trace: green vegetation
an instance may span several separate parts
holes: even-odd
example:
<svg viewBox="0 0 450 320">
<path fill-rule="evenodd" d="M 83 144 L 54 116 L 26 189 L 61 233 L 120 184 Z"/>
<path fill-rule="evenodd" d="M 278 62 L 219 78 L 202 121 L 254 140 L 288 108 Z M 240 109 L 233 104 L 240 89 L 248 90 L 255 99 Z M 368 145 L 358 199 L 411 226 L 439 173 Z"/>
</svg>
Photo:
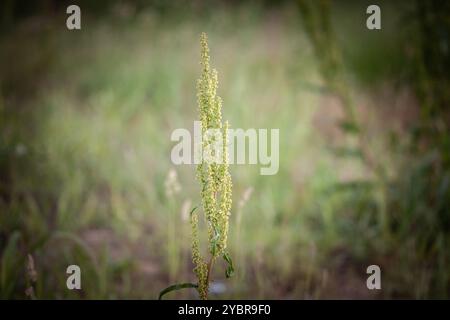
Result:
<svg viewBox="0 0 450 320">
<path fill-rule="evenodd" d="M 126 298 L 155 299 L 168 284 L 186 280 L 185 288 L 196 282 L 191 254 L 191 218 L 196 219 L 202 184 L 197 184 L 195 166 L 172 166 L 170 133 L 176 128 L 190 128 L 197 118 L 195 82 L 199 74 L 198 36 L 204 31 L 209 35 L 212 58 L 221 75 L 219 94 L 226 103 L 226 117 L 235 128 L 280 128 L 280 170 L 276 176 L 261 176 L 257 165 L 232 165 L 233 193 L 227 249 L 234 256 L 235 276 L 225 281 L 228 262 L 220 258 L 210 276 L 209 298 L 448 298 L 450 294 L 450 165 L 448 52 L 448 5 L 435 3 L 381 2 L 383 30 L 371 32 L 365 28 L 365 9 L 370 2 L 340 3 L 312 2 L 265 6 L 255 3 L 231 6 L 218 3 L 188 8 L 144 6 L 138 2 L 126 5 L 118 3 L 103 10 L 102 16 L 83 10 L 82 31 L 67 31 L 61 17 L 44 13 L 17 21 L 0 34 L 0 298 L 77 298 L 81 299 Z M 382 291 L 371 291 L 366 288 L 366 266 L 377 263 L 382 271 Z M 77 263 L 82 271 L 82 291 L 66 289 L 66 267 Z M 210 246 L 212 238 L 199 232 L 199 250 L 221 258 L 226 245 Z M 194 289 L 172 291 L 166 298 L 199 298 Z M 198 227 L 207 229 L 201 218 Z"/>
<path fill-rule="evenodd" d="M 217 258 L 222 256 L 228 264 L 226 271 L 226 278 L 230 277 L 234 272 L 233 264 L 229 254 L 226 249 L 232 198 L 232 183 L 228 168 L 227 138 L 228 130 L 228 122 L 222 123 L 222 99 L 217 95 L 218 83 L 218 75 L 216 69 L 211 69 L 208 43 L 206 33 L 201 34 L 201 56 L 202 74 L 197 85 L 197 93 L 200 116 L 202 136 L 202 153 L 211 156 L 211 152 L 216 146 L 215 136 L 208 136 L 207 131 L 211 129 L 220 129 L 222 149 L 220 155 L 220 164 L 203 157 L 197 168 L 197 176 L 201 186 L 201 200 L 207 226 L 209 258 L 207 262 L 202 256 L 199 242 L 199 223 L 196 211 L 197 207 L 191 210 L 190 215 L 192 238 L 191 242 L 193 262 L 195 266 L 194 270 L 198 279 L 197 284 L 174 285 L 166 289 L 160 295 L 160 299 L 163 293 L 184 288 L 197 288 L 200 298 L 207 300 L 213 266 Z"/>
</svg>

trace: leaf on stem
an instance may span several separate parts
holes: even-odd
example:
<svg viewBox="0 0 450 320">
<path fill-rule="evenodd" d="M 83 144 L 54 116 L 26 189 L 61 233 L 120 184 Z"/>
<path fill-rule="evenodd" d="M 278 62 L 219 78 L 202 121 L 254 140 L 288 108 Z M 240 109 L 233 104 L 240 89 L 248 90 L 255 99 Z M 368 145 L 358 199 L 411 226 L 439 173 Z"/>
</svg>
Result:
<svg viewBox="0 0 450 320">
<path fill-rule="evenodd" d="M 158 300 L 161 300 L 164 295 L 172 291 L 174 291 L 187 288 L 197 288 L 198 286 L 197 284 L 189 283 L 182 283 L 180 284 L 175 284 L 168 287 L 161 291 L 159 295 Z"/>
<path fill-rule="evenodd" d="M 225 252 L 223 255 L 224 260 L 228 263 L 228 265 L 225 272 L 226 278 L 230 278 L 234 273 L 234 268 L 232 260 L 228 252 Z"/>
</svg>

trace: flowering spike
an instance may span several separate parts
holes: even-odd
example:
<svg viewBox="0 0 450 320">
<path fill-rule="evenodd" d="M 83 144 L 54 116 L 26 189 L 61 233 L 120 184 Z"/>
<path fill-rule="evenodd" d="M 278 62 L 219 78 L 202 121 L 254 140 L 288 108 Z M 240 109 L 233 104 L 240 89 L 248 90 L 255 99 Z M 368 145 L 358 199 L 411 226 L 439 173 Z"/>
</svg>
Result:
<svg viewBox="0 0 450 320">
<path fill-rule="evenodd" d="M 199 116 L 201 122 L 202 138 L 202 149 L 204 153 L 213 149 L 217 141 L 205 133 L 209 129 L 216 129 L 220 130 L 222 142 L 222 150 L 215 150 L 221 153 L 220 161 L 212 163 L 202 157 L 202 161 L 197 167 L 197 177 L 201 185 L 201 190 L 202 205 L 207 225 L 209 249 L 211 257 L 208 264 L 200 255 L 198 237 L 198 219 L 196 214 L 192 216 L 191 222 L 193 239 L 192 243 L 194 270 L 198 278 L 198 290 L 201 298 L 206 299 L 208 291 L 210 273 L 214 261 L 217 257 L 225 255 L 228 231 L 228 222 L 231 210 L 232 196 L 232 183 L 228 168 L 227 140 L 228 130 L 228 122 L 222 123 L 222 99 L 217 95 L 218 81 L 218 74 L 216 70 L 210 68 L 210 62 L 209 51 L 206 33 L 201 34 L 201 58 L 202 74 L 197 83 L 197 93 Z"/>
</svg>

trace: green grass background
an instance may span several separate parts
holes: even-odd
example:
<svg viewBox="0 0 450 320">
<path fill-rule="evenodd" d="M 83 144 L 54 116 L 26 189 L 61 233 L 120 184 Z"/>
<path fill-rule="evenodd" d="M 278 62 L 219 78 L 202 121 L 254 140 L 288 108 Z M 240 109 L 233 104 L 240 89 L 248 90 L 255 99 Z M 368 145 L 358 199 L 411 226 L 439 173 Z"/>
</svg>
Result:
<svg viewBox="0 0 450 320">
<path fill-rule="evenodd" d="M 200 74 L 199 37 L 203 31 L 208 34 L 213 66 L 219 71 L 219 94 L 223 99 L 223 116 L 235 128 L 280 128 L 280 169 L 276 176 L 260 176 L 258 165 L 230 166 L 233 180 L 233 205 L 228 248 L 235 261 L 235 277 L 225 280 L 224 265 L 217 265 L 211 298 L 271 298 L 276 299 L 436 297 L 449 297 L 448 229 L 443 221 L 448 218 L 448 169 L 442 176 L 441 198 L 436 190 L 436 201 L 444 201 L 442 219 L 437 208 L 421 197 L 430 186 L 426 165 L 435 161 L 432 152 L 413 158 L 403 151 L 411 140 L 408 130 L 417 120 L 419 103 L 412 86 L 405 79 L 409 73 L 407 40 L 412 31 L 403 24 L 405 4 L 382 3 L 382 31 L 368 31 L 365 26 L 367 2 L 336 2 L 332 8 L 332 26 L 342 53 L 345 76 L 368 139 L 366 146 L 388 171 L 388 181 L 378 181 L 357 155 L 334 153 L 334 145 L 347 146 L 353 143 L 337 125 L 343 114 L 339 101 L 328 92 L 318 69 L 318 61 L 302 25 L 301 16 L 295 3 L 267 7 L 255 2 L 231 6 L 219 3 L 201 10 L 195 7 L 158 10 L 120 1 L 106 8 L 102 15 L 83 11 L 81 32 L 66 30 L 64 9 L 50 15 L 35 15 L 3 30 L 0 40 L 0 175 L 0 294 L 2 298 L 26 298 L 27 277 L 26 256 L 32 254 L 37 274 L 36 298 L 125 298 L 154 299 L 163 288 L 175 282 L 195 281 L 190 255 L 190 226 L 182 212 L 199 204 L 199 189 L 194 166 L 174 166 L 170 159 L 172 130 L 191 127 L 198 118 L 195 85 Z M 66 290 L 66 266 L 77 263 L 82 269 L 82 291 Z M 366 290 L 366 267 L 374 263 L 382 269 L 382 291 Z M 167 196 L 164 183 L 170 170 L 176 170 L 181 189 L 174 196 Z M 169 294 L 171 298 L 197 298 L 190 289 Z M 239 205 L 246 190 L 253 190 L 247 202 Z"/>
</svg>

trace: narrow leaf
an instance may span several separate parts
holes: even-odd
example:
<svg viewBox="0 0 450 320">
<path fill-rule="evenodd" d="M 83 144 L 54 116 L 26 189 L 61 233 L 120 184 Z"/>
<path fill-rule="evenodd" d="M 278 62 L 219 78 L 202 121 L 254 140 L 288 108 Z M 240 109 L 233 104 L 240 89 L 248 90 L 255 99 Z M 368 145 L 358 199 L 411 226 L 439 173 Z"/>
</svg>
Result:
<svg viewBox="0 0 450 320">
<path fill-rule="evenodd" d="M 220 238 L 220 233 L 215 225 L 213 225 L 214 232 L 214 236 L 212 240 L 211 247 L 211 254 L 215 257 L 218 249 L 218 242 Z"/>
<path fill-rule="evenodd" d="M 159 295 L 158 300 L 161 300 L 164 295 L 172 291 L 174 291 L 186 288 L 197 288 L 198 286 L 197 284 L 189 283 L 182 283 L 180 284 L 175 284 L 168 287 L 161 291 Z"/>
<path fill-rule="evenodd" d="M 198 207 L 197 205 L 196 207 L 195 207 L 191 210 L 190 215 L 191 216 Z"/>
<path fill-rule="evenodd" d="M 228 263 L 228 265 L 225 272 L 226 278 L 230 278 L 234 273 L 234 268 L 232 260 L 227 251 L 223 255 L 224 260 Z"/>
</svg>

